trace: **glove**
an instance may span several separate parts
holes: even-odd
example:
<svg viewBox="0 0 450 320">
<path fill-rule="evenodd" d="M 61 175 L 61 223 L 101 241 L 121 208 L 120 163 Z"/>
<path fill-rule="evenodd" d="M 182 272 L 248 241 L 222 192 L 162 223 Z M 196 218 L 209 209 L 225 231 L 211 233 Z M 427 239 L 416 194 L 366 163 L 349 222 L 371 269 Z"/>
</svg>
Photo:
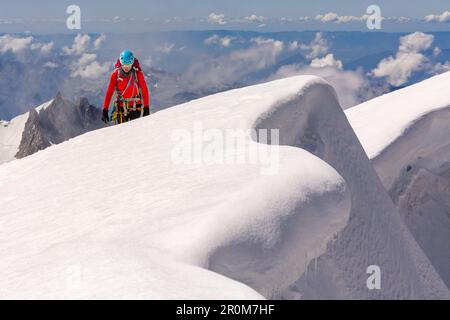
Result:
<svg viewBox="0 0 450 320">
<path fill-rule="evenodd" d="M 108 109 L 103 109 L 102 120 L 104 123 L 108 123 L 109 122 L 109 118 Z"/>
<path fill-rule="evenodd" d="M 143 116 L 144 117 L 149 115 L 150 113 L 149 107 L 144 107 Z"/>
</svg>

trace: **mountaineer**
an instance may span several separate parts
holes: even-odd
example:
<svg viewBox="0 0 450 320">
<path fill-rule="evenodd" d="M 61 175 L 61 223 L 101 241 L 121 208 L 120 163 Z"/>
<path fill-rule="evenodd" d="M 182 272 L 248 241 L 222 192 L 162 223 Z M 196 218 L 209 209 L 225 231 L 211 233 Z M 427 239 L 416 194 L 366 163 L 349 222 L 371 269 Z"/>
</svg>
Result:
<svg viewBox="0 0 450 320">
<path fill-rule="evenodd" d="M 102 120 L 106 123 L 110 121 L 118 124 L 141 117 L 141 115 L 146 116 L 150 114 L 149 103 L 149 94 L 143 71 L 140 67 L 139 62 L 130 50 L 124 50 L 115 64 L 115 68 L 111 75 L 107 91 L 105 96 L 102 116 Z M 114 107 L 111 118 L 109 116 L 109 105 L 115 92 L 115 96 Z"/>
</svg>

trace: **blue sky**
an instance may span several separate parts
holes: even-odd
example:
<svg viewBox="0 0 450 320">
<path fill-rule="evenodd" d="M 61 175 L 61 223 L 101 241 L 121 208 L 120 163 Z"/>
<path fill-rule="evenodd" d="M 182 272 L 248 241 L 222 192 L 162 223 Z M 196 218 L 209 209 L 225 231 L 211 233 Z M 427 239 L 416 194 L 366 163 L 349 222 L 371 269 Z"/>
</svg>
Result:
<svg viewBox="0 0 450 320">
<path fill-rule="evenodd" d="M 260 0 L 187 0 L 128 0 L 124 1 L 110 0 L 99 0 L 95 1 L 81 0 L 62 1 L 46 0 L 35 1 L 25 0 L 3 2 L 0 14 L 0 32 L 22 32 L 28 30 L 40 33 L 52 32 L 64 33 L 70 31 L 65 28 L 66 12 L 67 6 L 73 4 L 80 6 L 82 13 L 82 28 L 88 32 L 139 32 L 163 30 L 176 30 L 232 29 L 269 31 L 290 30 L 365 30 L 365 22 L 354 20 L 353 22 L 341 23 L 334 21 L 323 22 L 316 19 L 319 14 L 335 13 L 340 16 L 349 16 L 360 17 L 365 14 L 368 6 L 372 4 L 380 5 L 383 17 L 405 17 L 412 20 L 398 22 L 394 19 L 384 23 L 383 31 L 443 31 L 450 30 L 450 19 L 440 15 L 450 9 L 450 0 L 416 0 L 412 1 L 402 0 L 317 0 L 313 1 L 285 0 L 274 1 Z M 437 15 L 434 22 L 424 22 L 422 18 L 431 14 Z M 287 18 L 288 23 L 279 23 L 282 17 Z M 309 17 L 308 21 L 297 21 L 295 19 Z M 251 15 L 255 15 L 253 20 L 250 19 Z"/>
</svg>

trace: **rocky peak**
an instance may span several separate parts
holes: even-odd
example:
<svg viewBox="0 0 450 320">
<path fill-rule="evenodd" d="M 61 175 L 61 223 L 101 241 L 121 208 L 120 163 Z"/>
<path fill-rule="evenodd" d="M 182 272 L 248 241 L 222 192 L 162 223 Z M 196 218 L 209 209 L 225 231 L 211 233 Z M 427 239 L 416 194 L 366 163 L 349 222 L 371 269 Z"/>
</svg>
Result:
<svg viewBox="0 0 450 320">
<path fill-rule="evenodd" d="M 22 138 L 16 158 L 21 158 L 46 148 L 51 145 L 63 142 L 69 139 L 87 132 L 100 128 L 103 124 L 100 120 L 101 116 L 101 110 L 88 103 L 88 99 L 83 97 L 76 103 L 64 99 L 59 91 L 54 99 L 45 109 L 41 109 L 38 114 L 35 109 L 31 110 L 22 135 Z"/>
</svg>

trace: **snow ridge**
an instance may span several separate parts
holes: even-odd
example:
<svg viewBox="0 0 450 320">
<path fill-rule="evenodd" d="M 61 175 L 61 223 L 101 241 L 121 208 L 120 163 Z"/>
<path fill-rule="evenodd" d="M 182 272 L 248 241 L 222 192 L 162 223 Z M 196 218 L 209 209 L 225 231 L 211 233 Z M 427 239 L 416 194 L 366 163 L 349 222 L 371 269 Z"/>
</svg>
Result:
<svg viewBox="0 0 450 320">
<path fill-rule="evenodd" d="M 448 287 L 450 286 L 450 258 L 446 245 L 450 240 L 449 192 L 450 125 L 450 95 L 446 88 L 450 77 L 450 73 L 445 73 L 417 84 L 386 95 L 382 97 L 347 110 L 346 114 L 371 159 L 375 169 L 397 207 L 401 217 Z M 378 132 L 393 132 L 389 139 L 385 139 L 385 135 Z M 371 152 L 376 144 L 378 152 Z M 366 119 L 373 119 L 369 123 Z"/>
<path fill-rule="evenodd" d="M 298 76 L 213 95 L 170 108 L 148 117 L 118 126 L 92 131 L 24 158 L 0 165 L 0 206 L 2 210 L 0 217 L 0 298 L 131 298 L 201 299 L 320 298 L 418 298 L 449 297 L 449 291 L 405 227 L 340 107 L 333 88 L 317 77 Z M 179 143 L 172 138 L 175 131 L 193 137 L 194 148 L 202 142 L 195 134 L 195 124 L 199 120 L 203 129 L 280 129 L 280 144 L 267 147 L 279 150 L 279 171 L 273 175 L 261 175 L 262 164 L 237 164 L 173 163 L 173 150 Z M 382 290 L 368 291 L 366 268 L 374 263 L 382 269 Z M 262 140 L 248 135 L 246 140 L 224 151 L 239 154 Z"/>
<path fill-rule="evenodd" d="M 371 165 L 337 101 L 335 91 L 328 85 L 318 81 L 305 87 L 304 91 L 272 109 L 270 113 L 263 115 L 256 125 L 260 128 L 280 128 L 280 144 L 300 147 L 313 153 L 334 167 L 345 180 L 351 195 L 351 210 L 349 222 L 344 230 L 329 245 L 327 253 L 311 264 L 312 272 L 304 276 L 291 286 L 290 292 L 284 292 L 284 298 L 302 297 L 307 298 L 382 298 L 449 297 L 448 290 L 403 224 L 392 202 Z M 383 290 L 368 291 L 365 281 L 367 275 L 366 270 L 369 265 L 378 265 L 384 272 Z"/>
</svg>

